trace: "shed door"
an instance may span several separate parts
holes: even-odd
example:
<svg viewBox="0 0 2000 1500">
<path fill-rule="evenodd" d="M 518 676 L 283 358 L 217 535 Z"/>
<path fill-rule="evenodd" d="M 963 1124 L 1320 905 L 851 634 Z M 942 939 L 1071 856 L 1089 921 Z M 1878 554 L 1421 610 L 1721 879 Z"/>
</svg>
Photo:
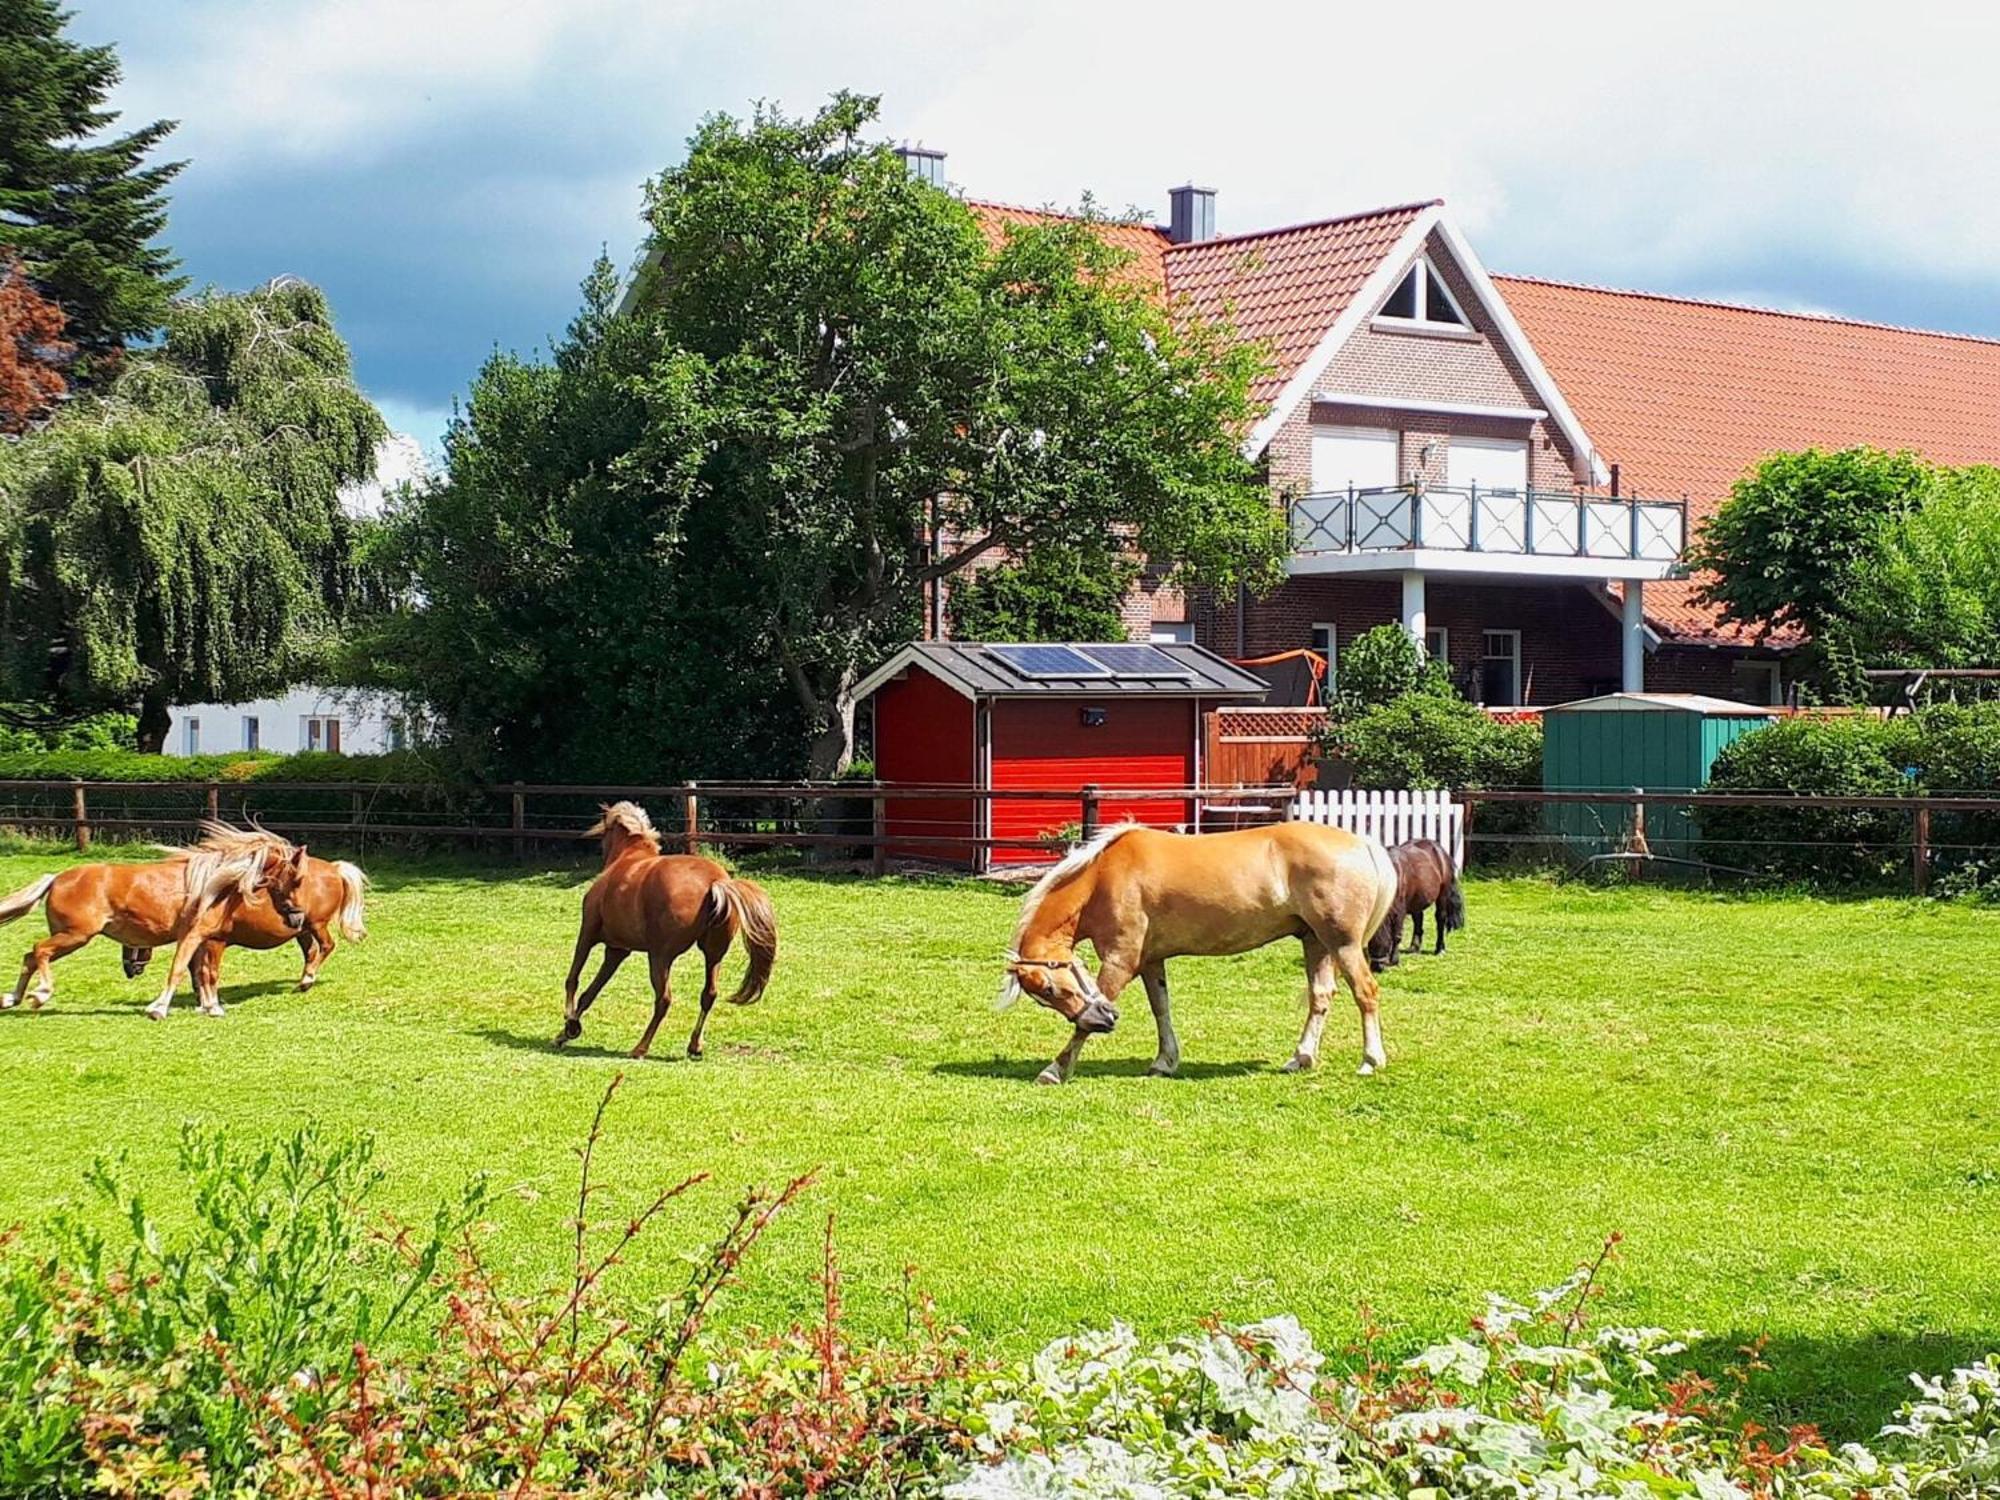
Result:
<svg viewBox="0 0 2000 1500">
<path fill-rule="evenodd" d="M 1314 427 L 1312 441 L 1312 490 L 1317 493 L 1344 491 L 1351 486 L 1357 489 L 1389 488 L 1398 485 L 1398 461 L 1399 433 L 1385 429 Z"/>
<path fill-rule="evenodd" d="M 1449 441 L 1447 460 L 1448 487 L 1464 490 L 1475 485 L 1481 491 L 1524 491 L 1528 486 L 1528 445 L 1522 441 L 1461 438 L 1454 437 Z"/>
</svg>

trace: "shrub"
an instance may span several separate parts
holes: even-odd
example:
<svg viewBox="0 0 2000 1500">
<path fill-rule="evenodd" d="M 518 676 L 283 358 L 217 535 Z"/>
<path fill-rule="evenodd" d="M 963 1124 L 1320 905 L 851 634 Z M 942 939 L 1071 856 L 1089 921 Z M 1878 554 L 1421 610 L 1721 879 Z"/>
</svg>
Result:
<svg viewBox="0 0 2000 1500">
<path fill-rule="evenodd" d="M 1696 822 L 1708 860 L 1787 878 L 1863 882 L 1881 880 L 1903 864 L 1909 817 L 1893 811 L 1806 806 L 1696 807 Z M 1711 768 L 1708 791 L 1786 792 L 1803 797 L 1907 795 L 1915 788 L 1903 769 L 1908 732 L 1865 714 L 1838 718 L 1790 718 L 1740 736 L 1723 749 Z"/>
<path fill-rule="evenodd" d="M 1541 733 L 1537 723 L 1501 723 L 1483 710 L 1454 696 L 1413 692 L 1390 702 L 1329 718 L 1325 749 L 1350 765 L 1356 785 L 1373 788 L 1466 788 L 1539 786 L 1541 775 Z"/>
<path fill-rule="evenodd" d="M 1427 658 L 1401 625 L 1387 624 L 1372 628 L 1352 638 L 1339 654 L 1336 686 L 1340 710 L 1348 713 L 1385 705 L 1409 694 L 1420 692 L 1440 696 L 1453 696 L 1447 664 Z"/>
</svg>

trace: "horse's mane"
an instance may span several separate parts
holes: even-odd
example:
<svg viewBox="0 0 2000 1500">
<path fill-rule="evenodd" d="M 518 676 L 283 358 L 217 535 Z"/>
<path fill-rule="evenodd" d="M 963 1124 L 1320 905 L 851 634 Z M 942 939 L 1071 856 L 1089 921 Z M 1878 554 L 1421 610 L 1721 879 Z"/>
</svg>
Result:
<svg viewBox="0 0 2000 1500">
<path fill-rule="evenodd" d="M 601 806 L 601 816 L 598 822 L 586 831 L 586 836 L 603 835 L 606 853 L 610 852 L 611 838 L 614 833 L 639 841 L 656 854 L 660 851 L 661 837 L 646 811 L 634 801 L 621 801 Z"/>
<path fill-rule="evenodd" d="M 1039 879 L 1024 899 L 1019 920 L 1010 945 L 1010 961 L 1018 957 L 1020 946 L 1042 902 L 1050 893 L 1089 866 L 1116 840 L 1142 826 L 1134 821 L 1125 821 L 1102 829 L 1088 841 L 1071 850 Z"/>
<path fill-rule="evenodd" d="M 295 847 L 281 837 L 255 825 L 245 831 L 214 819 L 203 819 L 199 826 L 202 837 L 191 846 L 162 846 L 169 862 L 183 863 L 184 916 L 191 917 L 233 893 L 246 898 L 254 893 L 268 856 L 275 852 L 289 858 Z"/>
</svg>

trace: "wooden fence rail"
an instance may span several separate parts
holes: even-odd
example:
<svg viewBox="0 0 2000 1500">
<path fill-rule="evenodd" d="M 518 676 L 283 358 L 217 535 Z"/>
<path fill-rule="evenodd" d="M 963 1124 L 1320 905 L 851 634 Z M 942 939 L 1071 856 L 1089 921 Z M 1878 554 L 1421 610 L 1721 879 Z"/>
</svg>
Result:
<svg viewBox="0 0 2000 1500">
<path fill-rule="evenodd" d="M 636 786 L 520 783 L 484 788 L 377 782 L 92 781 L 74 780 L 0 780 L 0 826 L 66 832 L 81 852 L 101 833 L 158 834 L 191 830 L 202 816 L 253 819 L 287 835 L 468 840 L 504 844 L 522 858 L 535 846 L 580 839 L 602 801 L 630 798 L 679 815 L 662 827 L 675 847 L 764 846 L 855 850 L 878 872 L 886 869 L 889 846 L 910 851 L 982 849 L 1062 852 L 1061 838 L 976 838 L 961 825 L 918 831 L 886 828 L 886 804 L 932 801 L 974 805 L 1070 797 L 1078 802 L 1086 835 L 1116 817 L 1121 802 L 1187 800 L 1199 827 L 1232 826 L 1301 814 L 1293 785 L 1044 789 L 978 789 L 960 785 L 857 782 L 691 782 Z M 1503 788 L 1460 791 L 1445 799 L 1463 807 L 1463 842 L 1478 844 L 1478 809 L 1511 804 L 1592 804 L 1626 809 L 1627 831 L 1643 835 L 1647 806 L 1881 811 L 1908 815 L 1912 887 L 1927 892 L 1938 844 L 1932 821 L 1936 814 L 2000 814 L 2000 796 L 1803 796 L 1787 793 Z M 1415 831 L 1416 820 L 1378 817 L 1368 832 Z"/>
</svg>

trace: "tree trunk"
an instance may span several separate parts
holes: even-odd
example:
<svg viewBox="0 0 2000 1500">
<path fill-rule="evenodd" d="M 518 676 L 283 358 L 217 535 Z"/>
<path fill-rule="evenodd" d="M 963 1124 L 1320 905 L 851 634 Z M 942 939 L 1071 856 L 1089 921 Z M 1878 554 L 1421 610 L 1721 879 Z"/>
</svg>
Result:
<svg viewBox="0 0 2000 1500">
<path fill-rule="evenodd" d="M 836 689 L 822 700 L 830 709 L 825 722 L 814 738 L 809 752 L 808 777 L 814 780 L 833 780 L 847 770 L 853 758 L 856 705 L 851 693 L 851 678 L 844 673 L 842 680 Z"/>
<path fill-rule="evenodd" d="M 169 700 L 164 688 L 149 689 L 142 699 L 137 719 L 136 746 L 141 753 L 163 753 L 170 726 Z"/>
</svg>

